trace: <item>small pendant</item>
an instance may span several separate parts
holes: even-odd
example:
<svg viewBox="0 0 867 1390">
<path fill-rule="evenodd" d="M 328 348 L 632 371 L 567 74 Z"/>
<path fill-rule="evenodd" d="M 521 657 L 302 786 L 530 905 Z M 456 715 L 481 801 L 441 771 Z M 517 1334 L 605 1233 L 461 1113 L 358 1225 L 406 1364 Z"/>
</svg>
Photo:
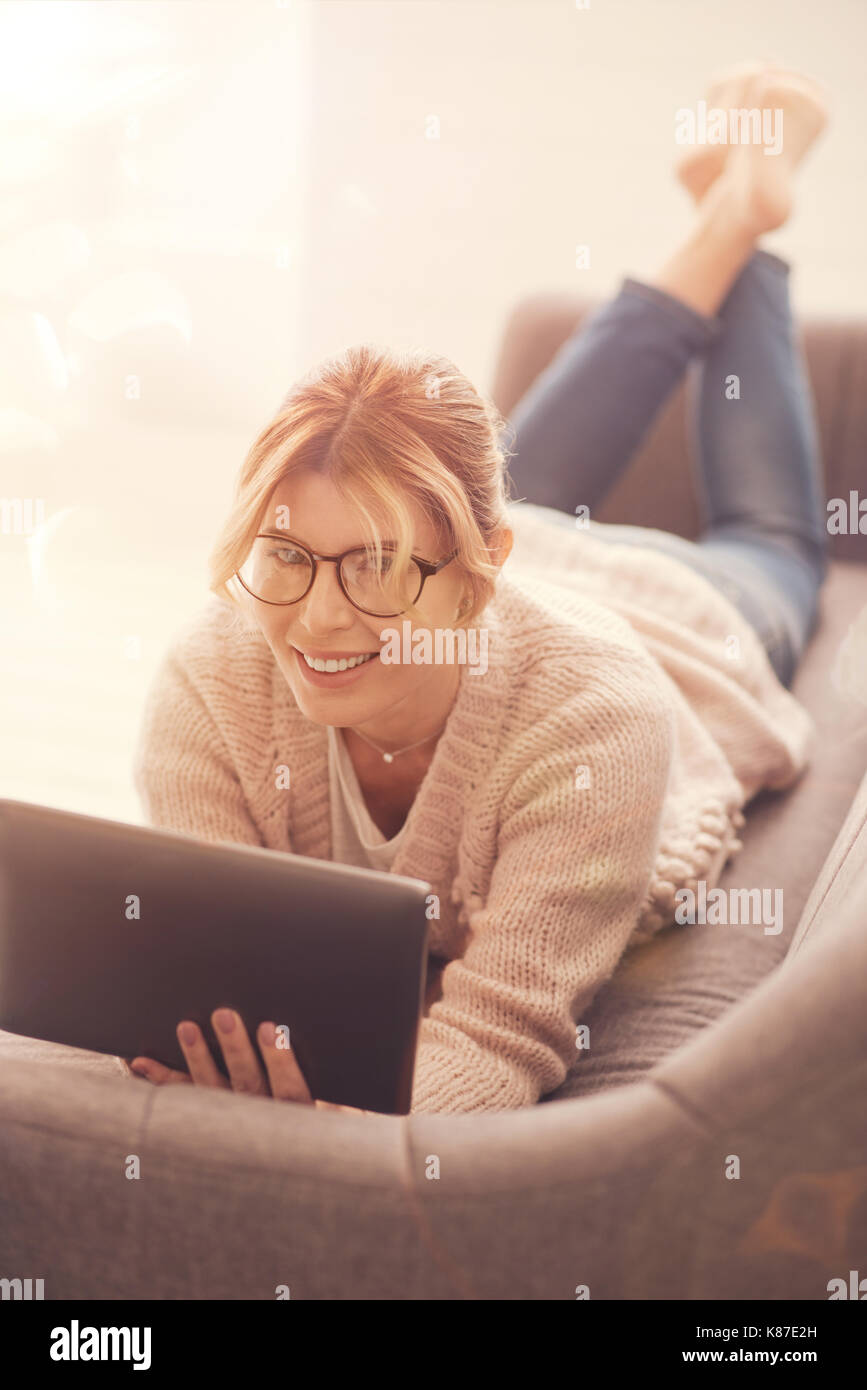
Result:
<svg viewBox="0 0 867 1390">
<path fill-rule="evenodd" d="M 387 763 L 393 762 L 393 755 L 387 752 L 382 754 L 383 760 Z"/>
</svg>

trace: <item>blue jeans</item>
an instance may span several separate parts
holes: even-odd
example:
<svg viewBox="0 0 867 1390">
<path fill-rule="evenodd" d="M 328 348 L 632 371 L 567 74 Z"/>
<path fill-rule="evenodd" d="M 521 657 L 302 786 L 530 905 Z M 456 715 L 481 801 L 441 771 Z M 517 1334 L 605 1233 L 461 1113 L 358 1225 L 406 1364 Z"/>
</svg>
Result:
<svg viewBox="0 0 867 1390">
<path fill-rule="evenodd" d="M 828 536 L 820 460 L 809 385 L 796 339 L 789 300 L 787 263 L 766 251 L 756 251 L 737 279 L 715 318 L 706 318 L 658 288 L 627 277 L 618 293 L 563 345 L 513 411 L 502 442 L 513 454 L 508 470 L 522 500 L 509 505 L 532 506 L 553 523 L 575 528 L 575 510 L 581 503 L 592 511 L 622 474 L 662 406 L 694 358 L 699 358 L 690 393 L 690 423 L 706 525 L 696 542 L 649 527 L 595 524 L 597 537 L 663 550 L 701 573 L 734 603 L 756 630 L 780 681 L 788 687 L 817 620 L 819 592 L 828 569 Z M 730 377 L 739 378 L 739 399 L 726 398 Z"/>
</svg>

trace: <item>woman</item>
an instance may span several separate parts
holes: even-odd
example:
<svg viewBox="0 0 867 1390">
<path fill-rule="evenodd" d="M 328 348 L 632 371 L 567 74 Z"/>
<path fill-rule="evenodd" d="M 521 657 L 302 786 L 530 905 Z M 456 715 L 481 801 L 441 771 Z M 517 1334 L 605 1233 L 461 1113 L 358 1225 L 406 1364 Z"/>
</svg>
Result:
<svg viewBox="0 0 867 1390">
<path fill-rule="evenodd" d="M 651 284 L 627 279 L 618 296 L 561 350 L 513 415 L 516 479 L 540 502 L 592 508 L 623 469 L 652 418 L 693 357 L 702 357 L 696 424 L 709 527 L 696 544 L 653 530 L 576 524 L 573 514 L 505 500 L 504 422 L 446 358 L 353 348 L 295 385 L 244 461 L 233 509 L 212 559 L 212 601 L 174 642 L 150 692 L 136 758 L 136 783 L 151 823 L 197 835 L 381 868 L 429 880 L 435 892 L 429 998 L 420 1031 L 411 1111 L 476 1112 L 531 1105 L 561 1085 L 575 1056 L 576 1025 L 626 949 L 673 921 L 679 889 L 713 884 L 739 843 L 742 808 L 761 787 L 789 787 L 806 765 L 813 724 L 786 688 L 812 628 L 827 561 L 823 503 L 808 392 L 793 343 L 785 264 L 756 246 L 789 215 L 791 174 L 826 121 L 817 89 L 796 74 L 752 67 L 733 74 L 708 94 L 713 104 L 783 109 L 783 153 L 769 158 L 760 146 L 710 147 L 680 168 L 699 206 L 694 231 Z M 312 1097 L 275 1020 L 258 1027 L 264 1072 L 238 1014 L 220 1009 L 213 1020 L 232 1082 L 224 1081 L 196 1024 L 178 1025 L 188 1074 L 139 1057 L 132 1066 L 153 1081 L 213 1084 L 310 1104 Z M 480 639 L 486 661 L 442 650 L 433 639 L 455 632 Z"/>
</svg>

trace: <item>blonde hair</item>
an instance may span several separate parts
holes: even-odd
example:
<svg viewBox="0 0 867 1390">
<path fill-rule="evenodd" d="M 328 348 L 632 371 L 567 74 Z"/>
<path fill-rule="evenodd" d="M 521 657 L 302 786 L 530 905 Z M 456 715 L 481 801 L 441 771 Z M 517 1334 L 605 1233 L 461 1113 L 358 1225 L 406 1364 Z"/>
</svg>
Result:
<svg viewBox="0 0 867 1390">
<path fill-rule="evenodd" d="M 299 469 L 311 469 L 327 476 L 358 517 L 366 545 L 380 566 L 383 534 L 397 540 L 393 561 L 398 576 L 404 575 L 412 550 L 413 523 L 406 501 L 413 498 L 432 524 L 443 552 L 423 558 L 435 561 L 456 550 L 470 604 L 461 621 L 468 626 L 493 597 L 499 565 L 491 560 L 488 542 L 501 526 L 507 526 L 507 453 L 500 436 L 507 423 L 493 403 L 482 397 L 448 358 L 419 349 L 400 351 L 366 343 L 345 349 L 310 371 L 291 388 L 272 420 L 257 437 L 242 463 L 230 512 L 210 556 L 210 590 L 239 607 L 230 583 L 249 553 L 279 482 Z M 424 623 L 423 614 L 412 604 L 405 613 Z"/>
</svg>

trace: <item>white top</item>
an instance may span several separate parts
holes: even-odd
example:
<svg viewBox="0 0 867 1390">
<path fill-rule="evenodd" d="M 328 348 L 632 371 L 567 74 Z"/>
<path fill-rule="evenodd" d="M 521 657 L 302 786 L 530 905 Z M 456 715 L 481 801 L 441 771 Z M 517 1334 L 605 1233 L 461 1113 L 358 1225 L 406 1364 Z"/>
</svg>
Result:
<svg viewBox="0 0 867 1390">
<path fill-rule="evenodd" d="M 329 788 L 333 861 L 384 871 L 388 871 L 404 837 L 407 825 L 406 821 L 396 835 L 388 840 L 372 820 L 361 791 L 353 765 L 345 745 L 341 731 L 333 726 L 327 726 L 329 775 Z"/>
</svg>

